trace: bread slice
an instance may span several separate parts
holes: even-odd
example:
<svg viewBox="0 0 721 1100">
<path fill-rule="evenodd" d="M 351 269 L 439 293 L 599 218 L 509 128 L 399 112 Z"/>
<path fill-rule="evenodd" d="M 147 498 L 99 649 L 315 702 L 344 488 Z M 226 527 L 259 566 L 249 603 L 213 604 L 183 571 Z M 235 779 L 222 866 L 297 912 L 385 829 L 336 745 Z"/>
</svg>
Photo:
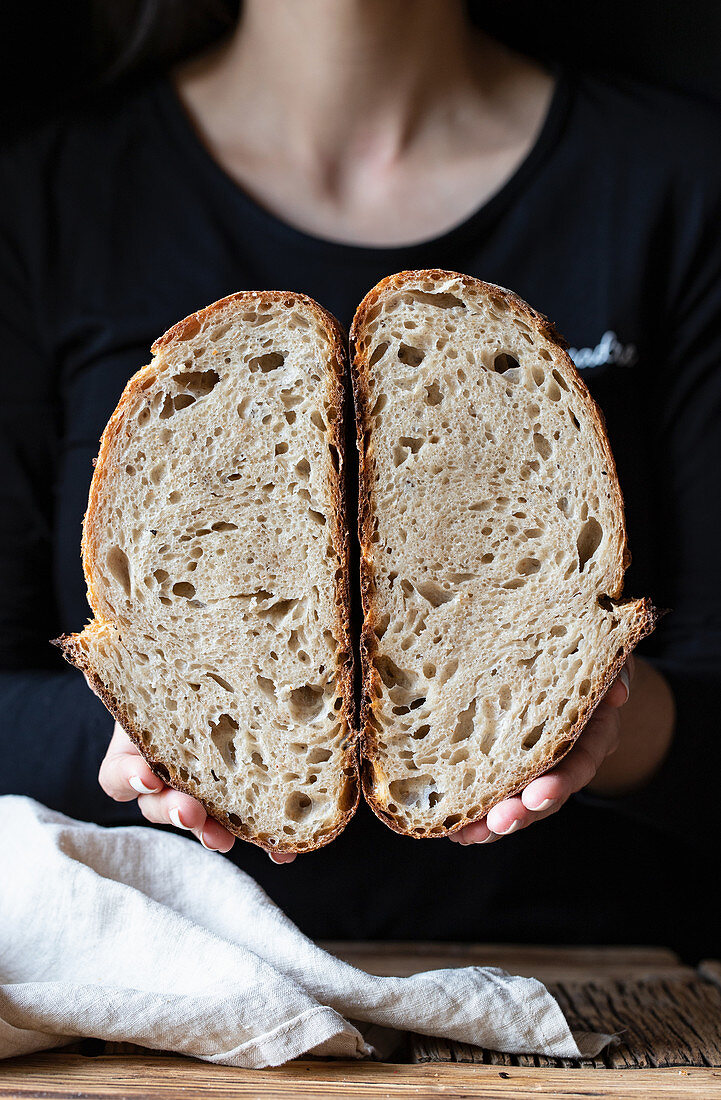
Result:
<svg viewBox="0 0 721 1100">
<path fill-rule="evenodd" d="M 414 837 L 444 836 L 484 816 L 495 803 L 517 792 L 567 753 L 632 648 L 653 627 L 655 612 L 649 601 L 620 599 L 627 555 L 622 499 L 602 417 L 549 322 L 508 290 L 449 271 L 402 272 L 379 283 L 360 304 L 351 332 L 360 470 L 361 589 L 365 619 L 361 644 L 364 690 L 362 713 L 363 789 L 372 809 L 391 828 Z"/>
<path fill-rule="evenodd" d="M 58 640 L 67 659 L 86 673 L 94 689 L 162 780 L 196 798 L 231 832 L 274 852 L 303 852 L 332 841 L 351 817 L 359 800 L 352 695 L 352 650 L 349 635 L 348 537 L 343 490 L 345 338 L 336 321 L 312 300 L 300 294 L 243 292 L 228 297 L 178 323 L 153 345 L 153 361 L 130 380 L 102 438 L 84 525 L 83 558 L 94 621 L 81 633 Z"/>
</svg>

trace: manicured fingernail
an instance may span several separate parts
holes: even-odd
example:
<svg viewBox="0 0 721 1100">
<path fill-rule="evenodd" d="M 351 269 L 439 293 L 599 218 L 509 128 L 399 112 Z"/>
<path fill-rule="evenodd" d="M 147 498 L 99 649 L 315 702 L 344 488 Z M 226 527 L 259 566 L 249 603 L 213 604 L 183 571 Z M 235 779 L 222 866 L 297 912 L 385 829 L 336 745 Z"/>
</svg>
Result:
<svg viewBox="0 0 721 1100">
<path fill-rule="evenodd" d="M 173 825 L 174 825 L 178 828 L 189 831 L 189 827 L 183 823 L 178 807 L 172 807 L 169 812 L 169 817 Z"/>
<path fill-rule="evenodd" d="M 490 831 L 487 837 L 477 843 L 484 844 L 494 839 L 499 834 L 493 833 L 495 832 Z"/>
<path fill-rule="evenodd" d="M 630 677 L 627 669 L 625 667 L 621 669 L 619 676 L 626 690 L 626 700 L 627 702 L 630 695 Z"/>
<path fill-rule="evenodd" d="M 519 827 L 521 823 L 519 819 L 515 819 L 507 829 L 500 831 L 498 831 L 498 835 L 506 836 L 514 832 Z"/>
<path fill-rule="evenodd" d="M 538 812 L 543 811 L 549 809 L 557 804 L 558 800 L 554 799 L 546 798 L 538 806 L 532 807 L 527 807 L 534 812 Z"/>
<path fill-rule="evenodd" d="M 200 841 L 203 847 L 207 850 L 213 852 L 218 852 L 219 849 L 214 848 L 206 843 L 204 839 L 204 835 L 201 831 L 200 837 Z"/>
<path fill-rule="evenodd" d="M 138 794 L 151 794 L 158 793 L 163 787 L 149 787 L 143 783 L 139 776 L 136 775 L 129 778 L 129 784 Z"/>
</svg>

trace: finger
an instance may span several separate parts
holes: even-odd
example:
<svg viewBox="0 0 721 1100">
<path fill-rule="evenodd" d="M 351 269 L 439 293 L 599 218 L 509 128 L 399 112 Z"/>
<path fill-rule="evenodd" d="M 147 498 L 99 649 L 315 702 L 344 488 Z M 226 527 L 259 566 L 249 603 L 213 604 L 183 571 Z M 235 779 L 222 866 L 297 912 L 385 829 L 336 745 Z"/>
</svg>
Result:
<svg viewBox="0 0 721 1100">
<path fill-rule="evenodd" d="M 99 773 L 99 781 L 102 788 L 110 797 L 117 801 L 129 801 L 141 795 L 159 794 L 164 788 L 163 782 L 155 776 L 148 765 L 139 755 L 127 753 L 104 758 Z"/>
<path fill-rule="evenodd" d="M 98 777 L 102 789 L 114 800 L 123 802 L 133 800 L 140 794 L 158 793 L 164 789 L 164 784 L 154 774 L 120 726 L 117 725 L 105 756 L 101 764 Z"/>
<path fill-rule="evenodd" d="M 269 855 L 271 861 L 278 865 L 280 865 L 293 862 L 296 858 L 296 853 L 279 853 L 270 852 Z"/>
<path fill-rule="evenodd" d="M 619 739 L 619 719 L 616 711 L 602 704 L 593 716 L 577 743 L 564 759 L 550 771 L 528 784 L 520 796 L 527 809 L 549 813 L 555 812 L 569 796 L 586 786 L 593 778 L 604 759 L 617 748 Z"/>
<path fill-rule="evenodd" d="M 166 787 L 160 794 L 142 795 L 138 798 L 138 805 L 144 817 L 152 823 L 170 825 L 189 832 L 195 832 L 198 836 L 205 825 L 207 816 L 206 811 L 200 803 L 185 793 Z"/>
<path fill-rule="evenodd" d="M 533 818 L 532 814 L 526 807 L 520 797 L 511 797 L 503 800 L 491 809 L 486 818 L 487 828 L 499 836 L 507 836 L 529 824 Z"/>
<path fill-rule="evenodd" d="M 479 821 L 475 822 L 452 834 L 449 839 L 453 842 L 462 845 L 492 843 L 499 838 L 488 828 L 484 819 Z"/>
<path fill-rule="evenodd" d="M 604 704 L 616 708 L 623 706 L 628 700 L 630 695 L 631 683 L 631 667 L 629 659 L 621 669 L 618 675 L 604 695 L 603 700 Z"/>
<path fill-rule="evenodd" d="M 228 853 L 233 846 L 236 838 L 218 822 L 214 818 L 207 816 L 204 825 L 196 834 L 203 845 L 206 849 L 223 853 Z"/>
</svg>

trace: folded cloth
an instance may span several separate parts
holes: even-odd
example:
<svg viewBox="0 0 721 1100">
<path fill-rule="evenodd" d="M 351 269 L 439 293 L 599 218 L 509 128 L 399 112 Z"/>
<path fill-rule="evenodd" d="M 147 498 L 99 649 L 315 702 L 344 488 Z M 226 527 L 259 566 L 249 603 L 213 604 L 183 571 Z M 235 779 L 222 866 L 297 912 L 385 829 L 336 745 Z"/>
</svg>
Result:
<svg viewBox="0 0 721 1100">
<path fill-rule="evenodd" d="M 404 978 L 372 976 L 333 957 L 303 935 L 248 875 L 192 840 L 145 827 L 107 828 L 75 821 L 24 797 L 4 796 L 0 806 L 0 1058 L 59 1046 L 84 1036 L 131 1043 L 252 1069 L 279 1064 L 307 1053 L 347 1058 L 374 1054 L 359 1028 L 364 1024 L 420 1032 L 504 1051 L 576 1058 L 595 1055 L 612 1037 L 586 1033 L 572 1035 L 558 1004 L 538 980 L 510 976 L 500 969 L 475 967 L 431 971 Z"/>
</svg>

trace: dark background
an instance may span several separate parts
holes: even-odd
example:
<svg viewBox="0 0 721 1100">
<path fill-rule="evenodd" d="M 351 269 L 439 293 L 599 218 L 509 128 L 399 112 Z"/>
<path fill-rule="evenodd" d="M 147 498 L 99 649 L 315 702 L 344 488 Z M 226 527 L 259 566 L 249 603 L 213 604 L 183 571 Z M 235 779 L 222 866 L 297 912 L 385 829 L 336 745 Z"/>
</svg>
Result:
<svg viewBox="0 0 721 1100">
<path fill-rule="evenodd" d="M 721 102 L 721 2 L 715 0 L 474 0 L 470 3 L 477 22 L 502 39 L 539 58 L 561 60 L 582 68 L 595 67 L 618 71 L 666 85 L 680 87 Z M 11 136 L 61 109 L 98 80 L 99 72 L 118 57 L 118 42 L 128 43 L 131 29 L 141 20 L 150 30 L 143 65 L 152 66 L 157 56 L 185 52 L 169 30 L 181 8 L 206 24 L 209 10 L 212 26 L 220 27 L 231 0 L 5 0 L 0 25 L 0 136 Z M 161 11 L 161 21 L 153 21 L 152 12 Z M 190 37 L 203 32 L 196 26 Z"/>
</svg>

